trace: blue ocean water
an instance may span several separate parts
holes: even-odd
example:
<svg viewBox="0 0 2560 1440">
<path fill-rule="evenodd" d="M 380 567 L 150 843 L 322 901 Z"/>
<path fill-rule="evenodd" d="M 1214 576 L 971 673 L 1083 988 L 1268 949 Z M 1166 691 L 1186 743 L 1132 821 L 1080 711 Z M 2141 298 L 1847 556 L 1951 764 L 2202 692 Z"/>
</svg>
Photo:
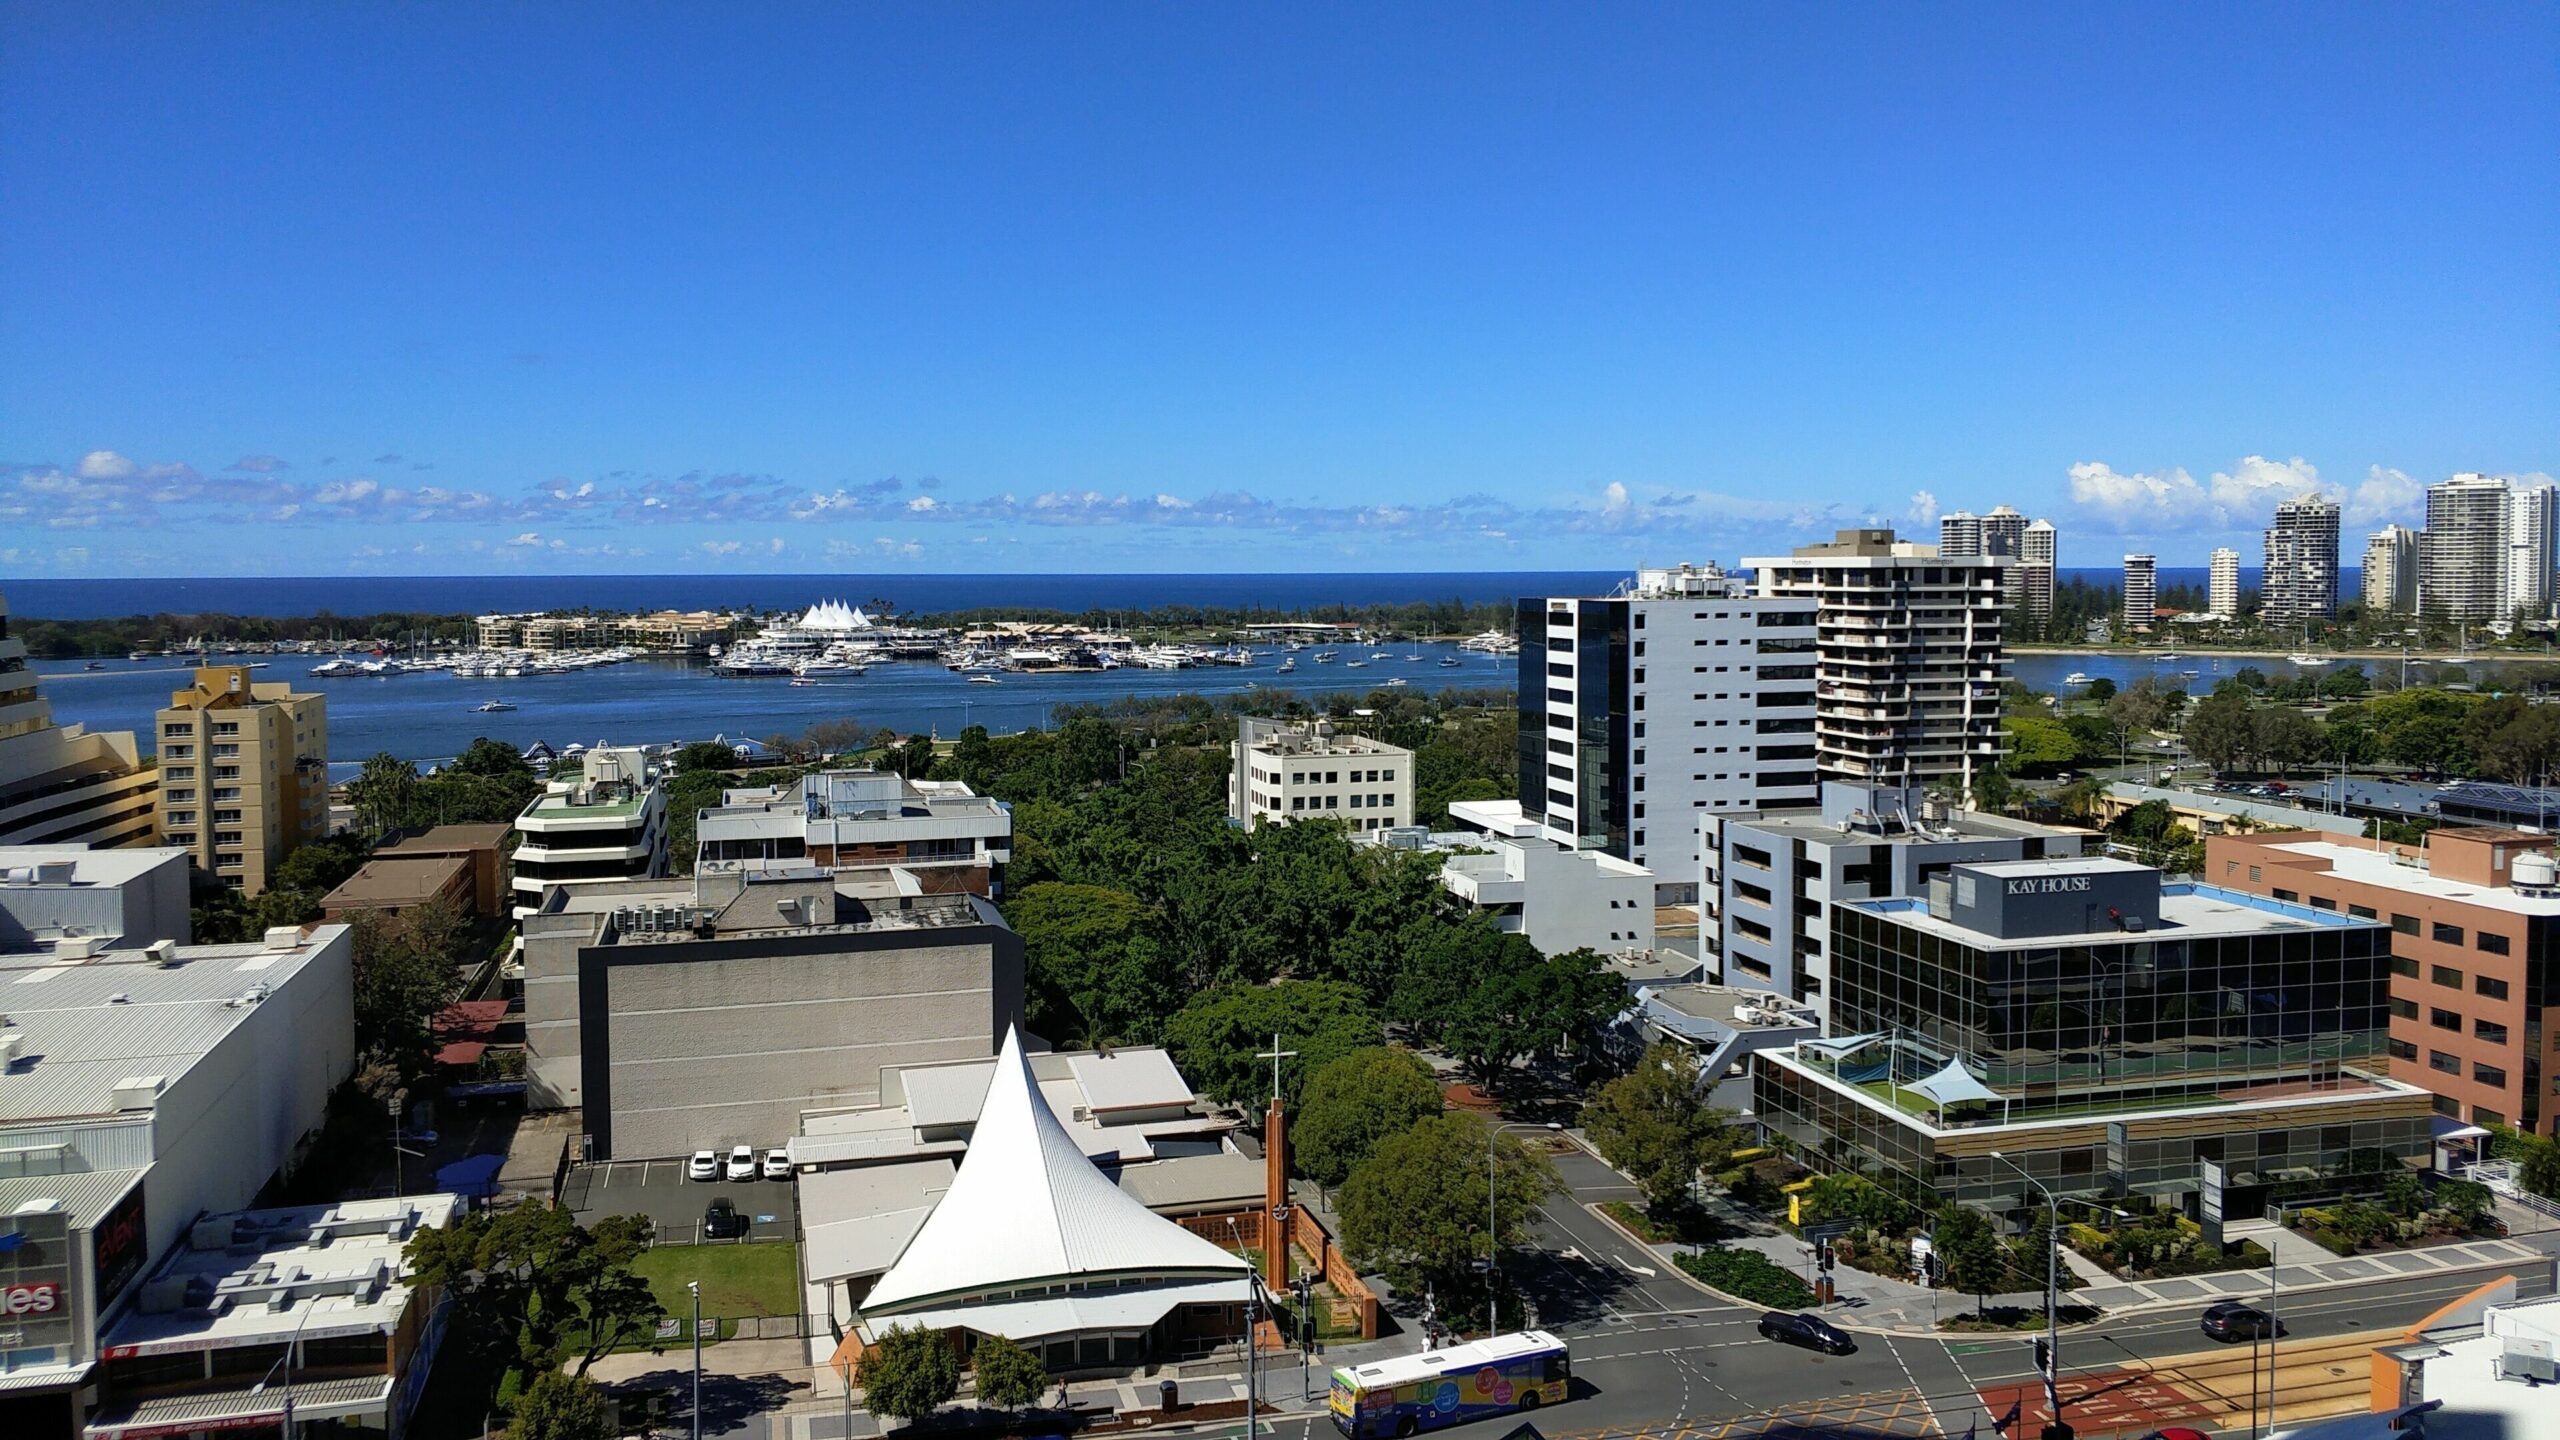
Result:
<svg viewBox="0 0 2560 1440">
<path fill-rule="evenodd" d="M 142 614 L 212 613 L 277 617 L 394 612 L 460 614 L 588 608 L 611 610 L 796 609 L 826 598 L 868 605 L 885 600 L 904 613 L 937 613 L 996 606 L 1049 608 L 1074 613 L 1194 605 L 1295 611 L 1339 604 L 1507 601 L 1522 595 L 1607 593 L 1627 572 L 1550 572 L 870 575 L 850 574 L 37 579 L 9 579 L 5 588 L 12 614 L 60 620 L 111 618 Z"/>
</svg>

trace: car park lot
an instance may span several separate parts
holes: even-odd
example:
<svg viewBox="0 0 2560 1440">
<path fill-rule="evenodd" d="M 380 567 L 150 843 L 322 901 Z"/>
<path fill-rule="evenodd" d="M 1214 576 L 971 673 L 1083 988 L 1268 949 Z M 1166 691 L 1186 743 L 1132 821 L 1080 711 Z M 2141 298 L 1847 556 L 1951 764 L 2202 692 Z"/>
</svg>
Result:
<svg viewBox="0 0 2560 1440">
<path fill-rule="evenodd" d="M 648 1160 L 611 1161 L 573 1167 L 564 1183 L 561 1199 L 583 1224 L 614 1214 L 644 1214 L 652 1220 L 662 1243 L 688 1243 L 696 1238 L 706 1210 L 714 1198 L 727 1196 L 750 1223 L 750 1240 L 790 1240 L 796 1238 L 796 1190 L 786 1180 L 688 1181 L 685 1156 Z"/>
</svg>

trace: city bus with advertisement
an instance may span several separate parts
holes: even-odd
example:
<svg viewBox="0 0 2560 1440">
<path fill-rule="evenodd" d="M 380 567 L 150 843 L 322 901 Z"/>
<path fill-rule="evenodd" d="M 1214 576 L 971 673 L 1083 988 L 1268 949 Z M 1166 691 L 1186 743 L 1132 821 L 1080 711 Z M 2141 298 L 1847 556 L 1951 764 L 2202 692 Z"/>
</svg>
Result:
<svg viewBox="0 0 2560 1440">
<path fill-rule="evenodd" d="M 1547 1331 L 1526 1331 L 1360 1366 L 1334 1369 L 1328 1407 L 1338 1430 L 1351 1440 L 1399 1437 L 1564 1401 L 1570 1386 L 1570 1360 L 1565 1344 Z"/>
</svg>

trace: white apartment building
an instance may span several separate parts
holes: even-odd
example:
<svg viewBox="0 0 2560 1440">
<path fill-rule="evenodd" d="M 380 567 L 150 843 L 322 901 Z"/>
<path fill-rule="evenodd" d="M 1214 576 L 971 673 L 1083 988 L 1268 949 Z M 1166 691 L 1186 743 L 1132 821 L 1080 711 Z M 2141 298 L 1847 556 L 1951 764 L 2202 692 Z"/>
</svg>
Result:
<svg viewBox="0 0 2560 1440">
<path fill-rule="evenodd" d="M 2123 593 L 2122 620 L 2129 630 L 2148 630 L 2155 624 L 2157 611 L 2157 558 L 2150 554 L 2127 554 L 2123 562 Z"/>
<path fill-rule="evenodd" d="M 2208 610 L 2215 616 L 2226 621 L 2238 619 L 2240 603 L 2239 556 L 2237 551 L 2229 547 L 2218 547 L 2209 554 Z"/>
<path fill-rule="evenodd" d="M 1568 849 L 1600 851 L 1663 876 L 1665 901 L 1691 899 L 1699 813 L 1809 802 L 1816 792 L 1816 596 L 1756 594 L 1740 574 L 1686 564 L 1640 570 L 1633 581 L 1607 597 L 1528 597 L 1518 607 L 1519 804 L 1545 840 Z"/>
<path fill-rule="evenodd" d="M 1323 818 L 1342 821 L 1352 831 L 1363 833 L 1413 824 L 1413 752 L 1371 738 L 1337 730 L 1330 720 L 1296 723 L 1244 717 L 1240 722 L 1239 738 L 1230 744 L 1229 816 L 1236 823 L 1250 829 L 1269 822 Z"/>
<path fill-rule="evenodd" d="M 809 774 L 793 785 L 724 792 L 722 804 L 698 812 L 694 873 L 819 867 L 834 873 L 887 872 L 898 886 L 913 893 L 969 893 L 991 897 L 1000 893 L 1001 870 L 1011 855 L 1012 818 L 1008 807 L 958 781 L 910 780 L 893 773 L 864 769 L 838 769 Z"/>
<path fill-rule="evenodd" d="M 2002 504 L 1995 507 L 1982 518 L 1982 555 L 2021 558 L 2024 553 L 2024 535 L 2028 525 L 2026 517 L 2012 506 Z"/>
<path fill-rule="evenodd" d="M 2053 604 L 2058 533 L 2049 521 L 2037 518 L 2022 531 L 2016 577 L 2020 604 L 2029 618 L 2040 625 L 2050 618 Z"/>
<path fill-rule="evenodd" d="M 131 731 L 92 735 L 79 725 L 56 725 L 21 640 L 10 634 L 5 599 L 0 599 L 0 844 L 85 843 L 102 848 L 153 844 L 158 776 L 141 765 L 136 737 Z"/>
<path fill-rule="evenodd" d="M 1930 545 L 1899 541 L 1890 529 L 1840 530 L 1832 542 L 1801 547 L 1785 558 L 1745 560 L 1759 571 L 1758 598 L 1800 626 L 1808 604 L 1817 627 L 1811 652 L 1816 666 L 1814 776 L 1790 769 L 1790 785 L 1764 787 L 1753 804 L 1693 807 L 1680 853 L 1665 855 L 1657 870 L 1693 867 L 1697 857 L 1695 812 L 1700 809 L 1763 809 L 1816 802 L 1815 778 L 1902 785 L 1943 777 L 1968 785 L 1976 769 L 1996 762 L 2001 752 L 2000 694 L 2009 670 L 2003 647 L 2006 556 L 1943 557 Z M 1788 672 L 1796 673 L 1804 651 L 1790 638 Z M 1757 698 L 1775 703 L 1780 692 L 1765 686 Z"/>
<path fill-rule="evenodd" d="M 2406 526 L 2390 525 L 2368 537 L 2364 553 L 2361 580 L 2361 597 L 2368 611 L 2413 614 L 2418 608 L 2420 533 Z"/>
<path fill-rule="evenodd" d="M 2511 510 L 2506 480 L 2468 472 L 2427 487 L 2425 531 L 2421 537 L 2419 599 L 2423 611 L 2446 620 L 2477 623 L 2502 618 L 2501 608 L 2507 588 L 2503 575 L 2508 556 L 2506 529 Z"/>
<path fill-rule="evenodd" d="M 1982 517 L 1969 511 L 1956 511 L 1940 517 L 1939 549 L 1942 554 L 1952 556 L 1970 556 L 1984 553 L 1984 529 Z"/>
<path fill-rule="evenodd" d="M 2502 574 L 2501 620 L 2511 618 L 2522 612 L 2546 617 L 2553 608 L 2555 555 L 2555 509 L 2553 488 L 2546 484 L 2510 484 Z"/>
<path fill-rule="evenodd" d="M 1442 887 L 1461 904 L 1487 915 L 1498 930 L 1521 934 L 1548 955 L 1586 948 L 1604 955 L 1655 948 L 1657 879 L 1651 870 L 1596 850 L 1565 849 L 1540 836 L 1539 827 L 1508 802 L 1458 803 L 1450 806 L 1454 830 L 1434 833 L 1419 827 L 1379 832 L 1372 838 L 1378 845 L 1442 857 Z"/>
<path fill-rule="evenodd" d="M 2273 522 L 2264 533 L 2265 573 L 2262 582 L 2261 615 L 2268 625 L 2280 628 L 2299 626 L 2335 615 L 2339 567 L 2340 506 L 2333 498 L 2307 494 L 2278 503 Z"/>
<path fill-rule="evenodd" d="M 553 886 L 665 876 L 668 868 L 667 800 L 643 750 L 636 747 L 599 747 L 586 752 L 580 777 L 551 783 L 515 821 L 521 837 L 513 862 L 514 917 L 519 923 L 542 907 L 544 892 Z"/>
</svg>

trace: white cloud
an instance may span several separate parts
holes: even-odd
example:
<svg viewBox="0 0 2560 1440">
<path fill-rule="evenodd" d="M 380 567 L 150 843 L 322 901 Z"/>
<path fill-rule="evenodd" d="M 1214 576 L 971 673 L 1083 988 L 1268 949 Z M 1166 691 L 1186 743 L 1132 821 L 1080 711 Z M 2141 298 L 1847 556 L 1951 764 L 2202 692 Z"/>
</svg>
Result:
<svg viewBox="0 0 2560 1440">
<path fill-rule="evenodd" d="M 769 553 L 778 556 L 784 553 L 786 546 L 785 540 L 780 537 L 771 537 L 768 542 Z"/>
<path fill-rule="evenodd" d="M 2416 523 L 2423 520 L 2424 486 L 2413 477 L 2395 468 L 2375 465 L 2370 467 L 2366 479 L 2358 484 L 2348 499 L 2345 518 L 2350 525 L 2373 527 L 2394 523 Z"/>
<path fill-rule="evenodd" d="M 1939 501 L 1932 491 L 1924 489 L 1912 493 L 1906 512 L 1907 517 L 1915 526 L 1926 527 L 1934 526 L 1940 517 Z"/>
<path fill-rule="evenodd" d="M 543 544 L 542 538 L 537 532 L 528 531 L 518 534 L 506 543 L 512 547 L 535 547 Z"/>
<path fill-rule="evenodd" d="M 1187 510 L 1192 508 L 1191 502 L 1168 493 L 1159 493 L 1154 498 L 1154 503 L 1157 508 L 1165 510 Z"/>
<path fill-rule="evenodd" d="M 134 474 L 137 468 L 133 461 L 116 452 L 102 449 L 90 452 L 83 457 L 77 468 L 81 477 L 94 480 L 112 480 L 126 478 Z"/>
<path fill-rule="evenodd" d="M 1624 517 L 1630 511 L 1631 501 L 1627 488 L 1622 482 L 1612 481 L 1604 488 L 1602 511 L 1604 517 L 1614 520 Z"/>
<path fill-rule="evenodd" d="M 2102 462 L 2083 462 L 2069 467 L 2069 489 L 2075 505 L 2110 529 L 2140 533 L 2174 529 L 2221 530 L 2262 525 L 2279 501 L 2321 491 L 2318 469 L 2300 456 L 2281 461 L 2251 454 L 2201 484 L 2181 466 L 2157 473 L 2121 472 Z"/>
<path fill-rule="evenodd" d="M 920 495 L 907 502 L 906 509 L 910 512 L 920 514 L 930 513 L 940 508 L 939 502 L 929 495 Z"/>
<path fill-rule="evenodd" d="M 705 541 L 700 543 L 699 547 L 704 553 L 715 556 L 733 556 L 740 553 L 744 547 L 739 541 Z"/>
</svg>

